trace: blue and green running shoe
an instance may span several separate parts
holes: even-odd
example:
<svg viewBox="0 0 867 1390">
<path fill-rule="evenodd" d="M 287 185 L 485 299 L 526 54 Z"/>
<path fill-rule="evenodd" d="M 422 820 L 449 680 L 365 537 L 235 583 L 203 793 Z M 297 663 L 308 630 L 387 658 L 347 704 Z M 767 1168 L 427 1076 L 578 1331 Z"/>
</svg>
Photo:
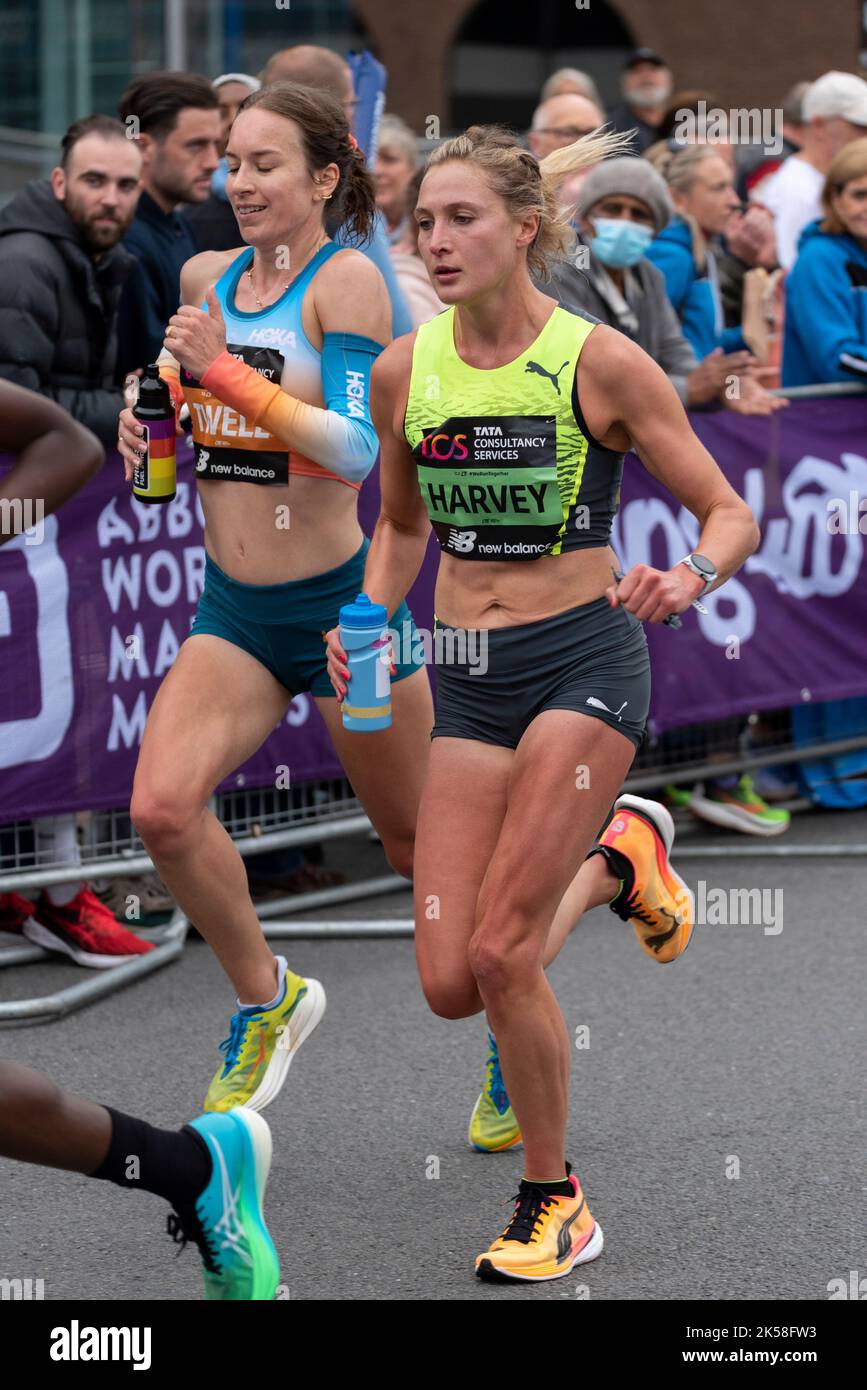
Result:
<svg viewBox="0 0 867 1390">
<path fill-rule="evenodd" d="M 271 1132 L 264 1118 L 240 1107 L 225 1115 L 202 1115 L 190 1124 L 206 1144 L 212 1161 L 211 1177 L 192 1207 L 168 1215 L 168 1232 L 183 1247 L 188 1241 L 197 1244 L 203 1262 L 205 1300 L 274 1300 L 279 1278 L 279 1260 L 264 1219 L 263 1198 L 272 1156 Z"/>
<path fill-rule="evenodd" d="M 320 1021 L 325 1011 L 326 999 L 322 985 L 316 979 L 305 979 L 286 970 L 283 994 L 278 1004 L 269 1009 L 253 1006 L 239 1008 L 231 1019 L 229 1035 L 219 1046 L 225 1054 L 225 1062 L 217 1071 L 208 1090 L 203 1107 L 205 1111 L 226 1113 L 241 1105 L 260 1112 L 276 1097 L 286 1078 L 293 1056 Z"/>
<path fill-rule="evenodd" d="M 479 1152 L 494 1152 L 510 1148 L 521 1142 L 521 1133 L 504 1085 L 496 1040 L 489 1032 L 488 1037 L 490 1050 L 486 1065 L 486 1078 L 483 1088 L 472 1113 L 469 1130 L 469 1143 Z"/>
</svg>

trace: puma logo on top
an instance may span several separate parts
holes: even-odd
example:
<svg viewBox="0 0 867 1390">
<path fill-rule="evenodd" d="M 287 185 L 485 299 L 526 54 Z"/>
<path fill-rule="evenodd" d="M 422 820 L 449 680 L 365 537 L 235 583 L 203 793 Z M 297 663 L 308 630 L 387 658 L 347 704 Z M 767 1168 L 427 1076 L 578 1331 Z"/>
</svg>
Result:
<svg viewBox="0 0 867 1390">
<path fill-rule="evenodd" d="M 525 367 L 525 373 L 536 373 L 549 379 L 552 383 L 558 395 L 561 394 L 558 382 L 558 378 L 560 374 L 568 364 L 568 360 L 561 365 L 555 374 L 549 371 L 535 361 L 529 361 Z"/>
</svg>

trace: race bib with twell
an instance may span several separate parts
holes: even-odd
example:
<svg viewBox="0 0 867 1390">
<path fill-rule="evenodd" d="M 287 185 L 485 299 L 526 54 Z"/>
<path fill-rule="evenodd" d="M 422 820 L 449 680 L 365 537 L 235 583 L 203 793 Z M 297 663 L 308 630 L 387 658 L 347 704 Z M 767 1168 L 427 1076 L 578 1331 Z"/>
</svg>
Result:
<svg viewBox="0 0 867 1390">
<path fill-rule="evenodd" d="M 241 481 L 262 484 L 287 484 L 289 480 L 288 453 L 287 447 L 267 431 L 248 423 L 239 412 L 221 402 L 183 368 L 180 379 L 190 411 L 196 476 L 203 479 Z M 275 349 L 230 344 L 227 350 L 271 382 L 280 383 L 284 363 L 283 355 Z"/>
</svg>

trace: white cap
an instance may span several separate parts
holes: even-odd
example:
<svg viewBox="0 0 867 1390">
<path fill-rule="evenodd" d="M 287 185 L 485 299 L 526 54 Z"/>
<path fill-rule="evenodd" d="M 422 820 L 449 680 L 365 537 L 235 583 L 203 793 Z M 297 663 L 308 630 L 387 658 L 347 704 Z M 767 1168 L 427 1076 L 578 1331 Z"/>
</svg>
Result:
<svg viewBox="0 0 867 1390">
<path fill-rule="evenodd" d="M 231 82 L 236 82 L 248 86 L 251 92 L 259 91 L 261 83 L 257 77 L 242 73 L 226 73 L 214 79 L 211 85 L 215 90 L 224 85 Z"/>
<path fill-rule="evenodd" d="M 805 123 L 816 117 L 833 118 L 842 118 L 853 124 L 867 128 L 867 82 L 854 74 L 838 71 L 829 71 L 812 83 L 803 99 L 802 112 Z"/>
</svg>

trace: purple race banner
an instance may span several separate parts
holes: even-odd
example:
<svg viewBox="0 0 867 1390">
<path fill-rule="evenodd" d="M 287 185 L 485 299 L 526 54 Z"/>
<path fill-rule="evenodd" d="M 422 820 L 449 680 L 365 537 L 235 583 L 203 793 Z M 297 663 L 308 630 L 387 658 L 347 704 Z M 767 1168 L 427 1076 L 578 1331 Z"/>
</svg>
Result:
<svg viewBox="0 0 867 1390">
<path fill-rule="evenodd" d="M 178 496 L 166 506 L 142 505 L 133 499 L 116 456 L 110 454 L 101 473 L 57 514 L 0 548 L 0 823 L 39 814 L 126 806 L 148 710 L 190 627 L 204 577 L 203 533 L 189 447 L 178 441 Z M 867 695 L 867 500 L 867 397 L 794 402 L 770 419 L 743 418 L 723 411 L 693 415 L 692 424 L 737 491 L 749 501 L 762 526 L 762 545 L 739 574 L 706 600 L 707 616 L 689 609 L 679 630 L 648 626 L 653 671 L 652 726 L 655 731 L 799 703 Z M 628 456 L 613 542 L 624 570 L 641 562 L 668 569 L 696 545 L 697 524 L 632 456 Z M 340 767 L 312 698 L 300 694 L 258 753 L 222 784 L 221 790 L 275 785 L 278 770 L 289 767 L 292 784 L 340 775 Z M 418 627 L 431 631 L 438 549 L 431 539 L 422 573 L 408 598 Z M 359 518 L 370 535 L 378 513 L 379 493 L 375 471 L 362 488 Z"/>
</svg>

